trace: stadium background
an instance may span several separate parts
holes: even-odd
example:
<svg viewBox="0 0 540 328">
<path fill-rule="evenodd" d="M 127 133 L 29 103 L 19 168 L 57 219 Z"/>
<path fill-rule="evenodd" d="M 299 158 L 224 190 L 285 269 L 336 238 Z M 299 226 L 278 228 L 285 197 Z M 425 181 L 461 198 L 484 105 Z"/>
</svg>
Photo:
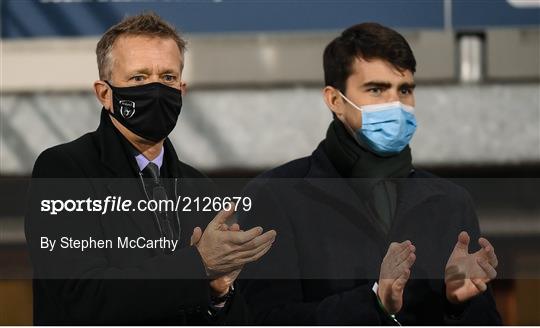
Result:
<svg viewBox="0 0 540 328">
<path fill-rule="evenodd" d="M 417 111 L 419 129 L 411 145 L 415 164 L 445 177 L 474 179 L 470 186 L 477 205 L 482 232 L 495 243 L 505 274 L 493 284 L 498 305 L 506 324 L 540 324 L 540 179 L 540 0 L 328 1 L 226 1 L 49 1 L 1 0 L 0 133 L 0 324 L 31 324 L 31 282 L 25 278 L 31 271 L 24 243 L 23 216 L 28 178 L 37 155 L 48 147 L 71 140 L 97 127 L 100 108 L 92 92 L 92 82 L 98 78 L 94 51 L 99 35 L 126 15 L 151 9 L 176 26 L 188 40 L 184 76 L 189 86 L 179 123 L 171 137 L 181 158 L 213 177 L 248 177 L 295 158 L 308 155 L 323 137 L 331 116 L 321 99 L 323 47 L 344 28 L 359 22 L 374 21 L 396 28 L 409 40 L 417 59 Z"/>
</svg>

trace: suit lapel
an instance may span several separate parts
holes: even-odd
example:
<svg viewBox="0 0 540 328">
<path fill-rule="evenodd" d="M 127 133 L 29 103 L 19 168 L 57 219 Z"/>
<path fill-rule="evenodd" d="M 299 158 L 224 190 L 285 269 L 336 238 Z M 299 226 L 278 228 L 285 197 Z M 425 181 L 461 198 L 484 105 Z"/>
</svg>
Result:
<svg viewBox="0 0 540 328">
<path fill-rule="evenodd" d="M 366 200 L 360 199 L 346 181 L 341 177 L 324 152 L 320 145 L 312 154 L 310 170 L 306 176 L 307 183 L 302 185 L 307 185 L 317 189 L 315 193 L 304 187 L 303 193 L 312 192 L 311 198 L 315 198 L 317 193 L 325 197 L 318 196 L 319 201 L 330 202 L 333 207 L 344 214 L 351 223 L 365 231 L 370 231 L 378 236 L 377 240 L 386 241 L 392 235 L 392 231 L 407 217 L 407 212 L 423 204 L 432 198 L 444 195 L 444 191 L 439 187 L 438 178 L 427 177 L 413 170 L 407 178 L 401 179 L 396 179 L 398 196 L 395 213 L 390 231 L 386 234 L 375 221 L 376 217 Z"/>
<path fill-rule="evenodd" d="M 334 209 L 340 212 L 353 224 L 363 231 L 370 231 L 378 236 L 377 240 L 386 240 L 386 235 L 375 221 L 376 219 L 373 212 L 367 204 L 367 200 L 361 199 L 349 185 L 345 179 L 341 177 L 324 152 L 320 145 L 313 153 L 311 157 L 311 164 L 310 169 L 305 178 L 307 182 L 302 184 L 316 189 L 317 193 L 321 193 L 325 197 L 320 197 L 321 201 L 330 203 Z M 308 188 L 304 187 L 304 193 L 309 192 Z M 313 193 L 310 197 L 316 197 Z"/>
<path fill-rule="evenodd" d="M 133 178 L 128 179 L 122 178 L 115 178 L 108 183 L 107 187 L 111 194 L 112 195 L 122 197 L 122 200 L 128 199 L 132 201 L 132 208 L 134 208 L 139 200 L 143 199 L 147 199 L 145 194 L 140 192 L 141 186 L 140 188 L 141 183 Z M 137 210 L 125 212 L 122 214 L 127 215 L 140 232 L 142 236 L 152 239 L 156 239 L 160 237 L 158 226 L 157 219 L 154 213 L 150 211 L 142 211 Z"/>
<path fill-rule="evenodd" d="M 139 177 L 136 173 L 138 169 L 134 160 L 130 161 L 128 149 L 122 143 L 121 136 L 111 122 L 106 110 L 102 110 L 100 125 L 97 130 L 98 141 L 101 153 L 101 160 L 103 164 L 110 172 L 112 177 L 104 183 L 111 196 L 120 196 L 124 200 L 128 199 L 132 201 L 132 208 L 136 207 L 138 200 L 147 199 L 145 192 Z M 138 210 L 130 211 L 122 213 L 129 217 L 142 235 L 151 238 L 159 238 L 159 233 L 156 220 L 154 213 L 148 211 L 144 212 Z"/>
<path fill-rule="evenodd" d="M 439 197 L 445 195 L 444 191 L 439 185 L 439 178 L 433 177 L 427 177 L 414 170 L 406 179 L 397 179 L 397 192 L 398 196 L 394 221 L 392 225 L 394 227 L 400 224 L 403 220 L 407 218 L 407 213 L 418 206 L 420 206 L 432 198 Z"/>
</svg>

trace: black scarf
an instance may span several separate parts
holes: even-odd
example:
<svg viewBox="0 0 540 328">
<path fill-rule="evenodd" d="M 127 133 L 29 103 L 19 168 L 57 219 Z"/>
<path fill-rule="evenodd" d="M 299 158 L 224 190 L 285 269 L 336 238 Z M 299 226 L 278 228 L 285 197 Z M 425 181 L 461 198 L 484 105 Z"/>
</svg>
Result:
<svg viewBox="0 0 540 328">
<path fill-rule="evenodd" d="M 324 149 L 327 155 L 342 177 L 347 178 L 371 178 L 375 179 L 390 178 L 402 178 L 407 177 L 413 168 L 412 163 L 411 152 L 409 146 L 399 153 L 395 155 L 384 157 L 374 153 L 360 140 L 353 138 L 340 120 L 336 118 L 329 126 L 324 144 Z"/>
<path fill-rule="evenodd" d="M 323 149 L 338 172 L 348 183 L 361 199 L 374 211 L 376 218 L 375 222 L 385 234 L 389 231 L 395 211 L 397 199 L 397 190 L 395 182 L 390 179 L 407 177 L 413 170 L 411 152 L 409 146 L 399 153 L 391 156 L 380 156 L 372 152 L 361 140 L 357 140 L 349 133 L 344 125 L 339 119 L 335 118 L 328 128 L 326 138 L 323 142 Z"/>
</svg>

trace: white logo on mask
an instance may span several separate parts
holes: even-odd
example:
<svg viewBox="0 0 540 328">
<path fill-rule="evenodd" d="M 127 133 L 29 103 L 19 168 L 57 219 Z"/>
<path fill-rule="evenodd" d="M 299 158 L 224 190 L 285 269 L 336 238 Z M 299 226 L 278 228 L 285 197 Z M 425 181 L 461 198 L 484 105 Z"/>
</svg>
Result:
<svg viewBox="0 0 540 328">
<path fill-rule="evenodd" d="M 133 101 L 125 100 L 121 100 L 119 101 L 120 107 L 120 113 L 125 119 L 129 119 L 130 118 L 134 115 L 135 111 L 135 104 Z"/>
</svg>

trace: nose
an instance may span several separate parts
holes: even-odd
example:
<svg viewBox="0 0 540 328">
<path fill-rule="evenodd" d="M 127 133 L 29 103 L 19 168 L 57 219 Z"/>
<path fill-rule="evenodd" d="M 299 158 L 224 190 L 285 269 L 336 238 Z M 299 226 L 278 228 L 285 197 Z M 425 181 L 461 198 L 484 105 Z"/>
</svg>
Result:
<svg viewBox="0 0 540 328">
<path fill-rule="evenodd" d="M 151 83 L 156 82 L 160 82 L 159 80 L 159 76 L 155 74 L 153 74 L 149 77 L 148 82 Z"/>
<path fill-rule="evenodd" d="M 398 101 L 400 100 L 399 91 L 400 90 L 395 89 L 391 88 L 393 89 L 389 89 L 389 91 L 387 94 L 387 99 L 384 100 L 387 102 L 393 102 Z"/>
</svg>

